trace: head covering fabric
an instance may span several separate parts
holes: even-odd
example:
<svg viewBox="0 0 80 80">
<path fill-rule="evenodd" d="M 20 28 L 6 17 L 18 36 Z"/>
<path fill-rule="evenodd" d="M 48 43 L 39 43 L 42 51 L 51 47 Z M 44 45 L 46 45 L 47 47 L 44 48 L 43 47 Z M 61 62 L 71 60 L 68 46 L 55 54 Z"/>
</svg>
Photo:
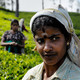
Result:
<svg viewBox="0 0 80 80">
<path fill-rule="evenodd" d="M 47 15 L 45 16 L 49 16 L 55 18 L 63 24 L 68 33 L 72 34 L 72 38 L 70 44 L 70 48 L 68 49 L 68 53 L 71 60 L 72 61 L 78 66 L 80 66 L 80 50 L 79 49 L 80 45 L 78 44 L 79 42 L 79 40 L 75 33 L 73 28 L 73 24 L 71 19 L 67 11 L 60 5 L 58 6 L 57 7 L 53 9 L 54 8 L 45 9 L 38 12 L 32 17 L 30 23 L 30 28 L 32 32 L 33 23 L 37 17 Z"/>
<path fill-rule="evenodd" d="M 20 18 L 19 25 L 20 26 L 19 30 L 22 31 L 22 28 L 24 21 L 23 17 L 21 20 Z"/>
</svg>

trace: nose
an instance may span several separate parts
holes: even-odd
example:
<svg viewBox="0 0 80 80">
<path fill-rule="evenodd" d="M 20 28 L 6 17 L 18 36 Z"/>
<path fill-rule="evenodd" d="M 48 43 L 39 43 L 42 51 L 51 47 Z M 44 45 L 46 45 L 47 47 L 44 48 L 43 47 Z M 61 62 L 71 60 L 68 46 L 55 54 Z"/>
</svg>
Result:
<svg viewBox="0 0 80 80">
<path fill-rule="evenodd" d="M 46 52 L 48 52 L 52 50 L 53 49 L 52 44 L 51 42 L 47 41 L 46 40 L 44 47 L 43 51 L 44 50 Z"/>
</svg>

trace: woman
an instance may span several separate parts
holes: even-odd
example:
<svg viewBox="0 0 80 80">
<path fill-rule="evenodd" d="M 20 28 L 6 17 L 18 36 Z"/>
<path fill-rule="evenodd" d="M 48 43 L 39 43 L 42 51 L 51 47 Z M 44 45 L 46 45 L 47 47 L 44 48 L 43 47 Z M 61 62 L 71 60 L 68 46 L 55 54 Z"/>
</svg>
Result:
<svg viewBox="0 0 80 80">
<path fill-rule="evenodd" d="M 57 7 L 59 8 L 53 9 L 46 9 L 39 12 L 34 15 L 31 20 L 30 25 L 31 30 L 33 34 L 34 39 L 36 43 L 36 49 L 39 53 L 42 59 L 43 59 L 43 63 L 40 64 L 33 68 L 29 70 L 23 78 L 22 80 L 80 80 L 80 68 L 77 66 L 80 66 L 80 64 L 78 60 L 79 60 L 79 56 L 78 58 L 79 52 L 77 46 L 74 44 L 77 44 L 78 38 L 75 38 L 72 22 L 67 12 L 63 7 L 62 9 L 62 6 Z"/>
<path fill-rule="evenodd" d="M 25 28 L 24 23 L 24 19 L 20 19 L 19 24 L 20 28 L 19 29 L 21 32 L 25 30 L 27 32 L 29 31 Z"/>
<path fill-rule="evenodd" d="M 1 42 L 1 43 L 2 46 L 6 46 L 6 50 L 9 52 L 18 53 L 20 54 L 21 52 L 21 48 L 25 48 L 24 47 L 25 36 L 19 31 L 18 32 L 19 24 L 18 20 L 14 19 L 13 21 L 12 19 L 11 26 L 11 30 L 5 32 L 2 37 Z"/>
</svg>

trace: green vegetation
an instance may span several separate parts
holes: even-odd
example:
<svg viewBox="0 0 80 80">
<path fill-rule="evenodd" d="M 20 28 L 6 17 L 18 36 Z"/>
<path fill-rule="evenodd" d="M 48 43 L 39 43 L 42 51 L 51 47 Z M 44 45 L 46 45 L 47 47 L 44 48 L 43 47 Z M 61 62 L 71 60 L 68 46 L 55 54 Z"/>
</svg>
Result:
<svg viewBox="0 0 80 80">
<path fill-rule="evenodd" d="M 9 53 L 6 51 L 4 51 L 4 47 L 0 46 L 0 80 L 21 80 L 24 75 L 27 71 L 28 70 L 36 65 L 41 63 L 42 61 L 42 60 L 37 52 L 31 50 L 35 47 L 35 42 L 34 42 L 29 26 L 29 24 L 31 17 L 36 13 L 32 12 L 22 12 L 18 13 L 20 14 L 19 18 L 17 18 L 15 17 L 15 13 L 8 10 L 2 9 L 0 9 L 0 40 L 1 42 L 1 37 L 6 30 L 10 30 L 10 24 L 12 19 L 16 19 L 20 20 L 18 19 L 23 18 L 25 19 L 25 23 L 27 30 L 28 28 L 29 33 L 28 33 L 24 31 L 23 34 L 27 37 L 27 41 L 24 43 L 26 44 L 25 47 L 25 54 L 21 54 L 21 55 Z M 79 25 L 80 19 L 80 14 L 74 13 L 70 13 L 70 15 L 74 24 L 75 31 L 79 38 L 80 38 L 80 23 Z"/>
<path fill-rule="evenodd" d="M 29 33 L 28 33 L 24 31 L 23 34 L 27 37 L 27 41 L 24 43 L 26 44 L 25 47 L 25 54 L 20 55 L 9 53 L 6 51 L 4 51 L 4 47 L 0 46 L 0 80 L 21 80 L 24 75 L 27 71 L 29 69 L 42 62 L 42 61 L 38 53 L 31 50 L 34 48 L 35 44 L 33 40 L 31 32 L 29 28 L 29 24 L 30 18 L 36 13 L 24 12 L 20 12 L 20 17 L 18 18 L 15 17 L 15 13 L 13 12 L 8 11 L 8 10 L 3 9 L 1 10 L 0 11 L 0 40 L 1 42 L 1 37 L 6 30 L 10 30 L 10 24 L 12 19 L 18 19 L 18 20 L 22 18 L 26 19 L 25 20 L 25 24 L 27 29 L 28 29 Z"/>
<path fill-rule="evenodd" d="M 73 23 L 74 29 L 75 27 L 75 32 L 80 39 L 80 13 L 69 13 Z"/>
</svg>

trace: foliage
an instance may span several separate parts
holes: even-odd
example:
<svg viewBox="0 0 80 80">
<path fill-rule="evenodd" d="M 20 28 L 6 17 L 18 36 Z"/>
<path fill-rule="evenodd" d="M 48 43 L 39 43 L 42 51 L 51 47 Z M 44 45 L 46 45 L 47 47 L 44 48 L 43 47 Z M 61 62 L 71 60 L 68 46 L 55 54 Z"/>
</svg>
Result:
<svg viewBox="0 0 80 80">
<path fill-rule="evenodd" d="M 28 33 L 24 31 L 23 33 L 27 38 L 26 42 L 25 43 L 25 53 L 20 55 L 18 54 L 13 54 L 6 51 L 4 51 L 4 47 L 0 46 L 0 80 L 21 80 L 24 75 L 27 71 L 28 70 L 36 65 L 41 63 L 42 61 L 42 60 L 37 52 L 32 51 L 32 50 L 35 46 L 35 42 L 34 41 L 29 27 L 29 23 L 31 18 L 35 13 L 36 12 L 22 12 L 18 13 L 20 14 L 19 18 L 17 18 L 15 17 L 15 13 L 11 11 L 11 12 L 7 10 L 3 9 L 1 9 L 0 12 L 0 40 L 1 42 L 1 37 L 6 30 L 10 30 L 10 24 L 12 19 L 18 19 L 18 20 L 22 18 L 26 19 L 25 20 L 25 22 L 26 28 L 27 28 L 29 32 Z M 79 25 L 80 19 L 79 21 L 80 17 L 80 14 L 76 13 L 70 13 L 71 18 L 74 24 L 75 32 L 78 36 L 80 39 L 80 23 Z"/>
<path fill-rule="evenodd" d="M 78 13 L 69 13 L 73 23 L 74 28 L 76 29 L 80 29 L 80 14 Z"/>
<path fill-rule="evenodd" d="M 0 53 L 0 80 L 21 80 L 24 75 L 27 71 L 29 69 L 33 67 L 37 64 L 41 63 L 42 61 L 40 57 L 38 56 L 39 54 L 34 52 L 29 51 L 28 49 L 28 54 L 27 55 L 25 54 L 20 55 L 9 53 L 6 51 L 1 50 Z M 29 52 L 30 52 L 32 53 L 29 54 Z"/>
</svg>

